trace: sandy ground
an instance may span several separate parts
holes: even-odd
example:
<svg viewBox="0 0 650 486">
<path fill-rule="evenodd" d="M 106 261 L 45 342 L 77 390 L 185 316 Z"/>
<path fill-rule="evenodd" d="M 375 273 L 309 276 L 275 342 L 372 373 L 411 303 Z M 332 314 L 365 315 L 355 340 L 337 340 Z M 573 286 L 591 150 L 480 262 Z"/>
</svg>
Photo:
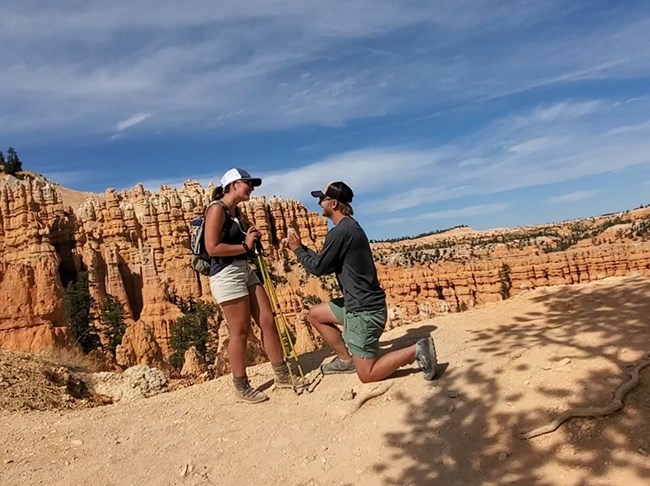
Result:
<svg viewBox="0 0 650 486">
<path fill-rule="evenodd" d="M 436 382 L 426 382 L 414 366 L 403 370 L 391 380 L 392 386 L 385 394 L 366 403 L 355 413 L 349 413 L 355 401 L 344 400 L 352 390 L 359 396 L 377 385 L 362 385 L 354 375 L 327 376 L 310 395 L 295 396 L 291 391 L 269 391 L 272 400 L 260 405 L 234 404 L 229 377 L 133 403 L 118 404 L 87 410 L 48 412 L 4 412 L 0 420 L 0 485 L 46 484 L 265 485 L 460 485 L 489 484 L 580 485 L 648 485 L 650 465 L 650 366 L 642 372 L 641 383 L 627 395 L 625 409 L 604 419 L 572 419 L 555 432 L 527 441 L 517 437 L 520 431 L 538 427 L 571 406 L 605 405 L 626 377 L 626 366 L 640 359 L 650 348 L 650 280 L 637 277 L 609 279 L 588 285 L 542 289 L 502 302 L 385 333 L 383 347 L 402 346 L 432 332 L 445 372 Z M 269 386 L 271 374 L 268 364 L 249 370 L 254 385 Z M 306 370 L 314 369 L 327 354 L 319 353 L 301 357 Z"/>
</svg>

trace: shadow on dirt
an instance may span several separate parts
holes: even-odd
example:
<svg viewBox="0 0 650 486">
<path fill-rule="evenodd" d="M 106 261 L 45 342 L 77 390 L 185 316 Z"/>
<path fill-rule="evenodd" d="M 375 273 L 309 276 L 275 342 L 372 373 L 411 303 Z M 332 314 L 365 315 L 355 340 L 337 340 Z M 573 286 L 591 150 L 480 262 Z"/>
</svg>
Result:
<svg viewBox="0 0 650 486">
<path fill-rule="evenodd" d="M 403 396 L 396 396 L 409 408 L 404 416 L 405 430 L 384 435 L 387 454 L 373 469 L 384 477 L 384 484 L 401 485 L 533 484 L 538 485 L 567 484 L 604 484 L 601 478 L 612 469 L 625 469 L 640 478 L 650 477 L 650 463 L 645 456 L 650 445 L 650 367 L 642 372 L 640 384 L 627 395 L 623 410 L 602 419 L 573 419 L 563 425 L 561 434 L 550 440 L 522 440 L 518 432 L 534 429 L 551 421 L 559 413 L 574 406 L 601 406 L 607 404 L 620 384 L 628 380 L 626 369 L 650 349 L 650 279 L 637 278 L 626 282 L 622 288 L 570 287 L 534 298 L 533 302 L 543 305 L 546 311 L 520 315 L 495 327 L 473 332 L 466 346 L 477 346 L 479 359 L 466 361 L 462 367 L 456 365 L 435 385 L 437 393 L 417 403 Z M 523 372 L 538 373 L 526 361 L 526 354 L 547 352 L 549 369 L 555 370 L 567 363 L 583 364 L 590 370 L 598 362 L 598 370 L 589 371 L 586 377 L 572 384 L 563 382 L 560 376 L 567 376 L 567 371 L 547 373 L 557 378 L 534 388 L 511 386 L 508 393 L 503 389 L 506 377 L 500 378 L 505 371 L 491 361 L 505 361 Z M 532 414 L 521 411 L 518 402 L 530 392 L 559 402 L 558 410 L 547 410 L 541 403 Z M 550 464 L 563 474 L 569 470 L 572 478 L 550 477 L 547 468 Z M 399 470 L 390 468 L 393 463 L 401 464 Z M 454 355 L 448 359 L 454 364 Z"/>
</svg>

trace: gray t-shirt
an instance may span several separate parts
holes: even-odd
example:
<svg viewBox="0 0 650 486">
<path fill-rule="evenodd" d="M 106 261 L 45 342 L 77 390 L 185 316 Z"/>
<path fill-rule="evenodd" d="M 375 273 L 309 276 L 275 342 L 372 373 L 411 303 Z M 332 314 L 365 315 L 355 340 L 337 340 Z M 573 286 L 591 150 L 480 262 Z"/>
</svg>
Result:
<svg viewBox="0 0 650 486">
<path fill-rule="evenodd" d="M 295 251 L 298 259 L 308 273 L 318 276 L 335 273 L 343 295 L 346 311 L 361 311 L 379 309 L 385 306 L 385 293 L 379 283 L 368 239 L 365 233 L 356 220 L 351 217 L 345 217 L 327 234 L 322 251 L 318 253 L 304 246 Z"/>
</svg>

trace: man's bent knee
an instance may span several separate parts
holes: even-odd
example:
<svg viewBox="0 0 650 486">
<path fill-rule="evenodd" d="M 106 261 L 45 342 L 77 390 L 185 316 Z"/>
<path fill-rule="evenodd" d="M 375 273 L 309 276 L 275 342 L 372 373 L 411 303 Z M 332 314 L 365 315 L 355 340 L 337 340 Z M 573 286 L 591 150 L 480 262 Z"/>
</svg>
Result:
<svg viewBox="0 0 650 486">
<path fill-rule="evenodd" d="M 316 326 L 320 324 L 329 324 L 333 323 L 333 316 L 331 311 L 327 303 L 322 303 L 315 306 L 311 307 L 308 313 L 308 320 L 312 326 Z"/>
<path fill-rule="evenodd" d="M 309 309 L 307 317 L 308 318 L 308 322 L 313 326 L 317 324 L 318 324 L 318 313 L 315 307 L 313 307 Z"/>
<path fill-rule="evenodd" d="M 372 370 L 375 363 L 377 359 L 371 359 L 361 358 L 357 356 L 353 355 L 355 366 L 359 380 L 363 383 L 369 383 L 375 381 L 372 376 Z"/>
<path fill-rule="evenodd" d="M 365 384 L 365 383 L 369 383 L 373 381 L 371 378 L 371 376 L 365 372 L 358 370 L 357 369 L 357 374 L 360 381 Z"/>
</svg>

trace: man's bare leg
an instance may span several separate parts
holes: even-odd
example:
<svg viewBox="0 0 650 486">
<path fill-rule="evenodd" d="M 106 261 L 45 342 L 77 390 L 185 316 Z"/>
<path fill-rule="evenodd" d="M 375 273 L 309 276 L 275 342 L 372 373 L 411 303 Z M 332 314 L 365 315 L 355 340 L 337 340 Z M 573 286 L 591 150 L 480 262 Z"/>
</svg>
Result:
<svg viewBox="0 0 650 486">
<path fill-rule="evenodd" d="M 400 368 L 415 361 L 415 344 L 405 348 L 389 352 L 375 359 L 353 356 L 353 360 L 360 380 L 364 383 L 374 382 L 382 380 L 388 377 Z"/>
<path fill-rule="evenodd" d="M 334 351 L 339 359 L 348 361 L 352 358 L 342 338 L 342 334 L 337 325 L 344 325 L 338 321 L 328 303 L 321 303 L 311 308 L 308 315 L 308 319 L 311 324 L 329 345 Z"/>
</svg>

